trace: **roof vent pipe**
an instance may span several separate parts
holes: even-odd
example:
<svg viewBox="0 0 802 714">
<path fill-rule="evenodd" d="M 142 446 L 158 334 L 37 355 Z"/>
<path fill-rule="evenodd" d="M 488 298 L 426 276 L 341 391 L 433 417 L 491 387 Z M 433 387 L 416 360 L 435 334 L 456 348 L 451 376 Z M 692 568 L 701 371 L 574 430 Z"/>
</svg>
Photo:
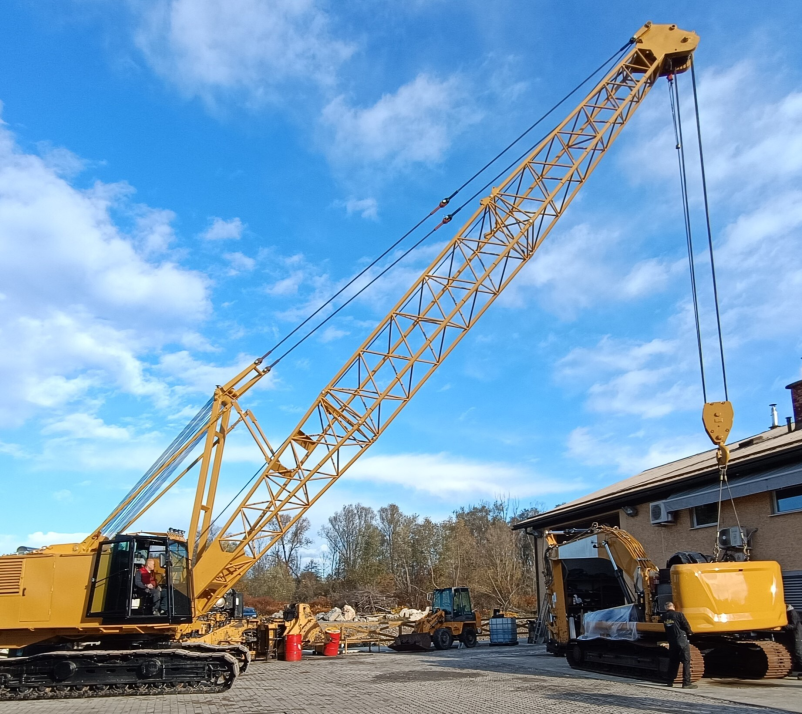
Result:
<svg viewBox="0 0 802 714">
<path fill-rule="evenodd" d="M 771 414 L 771 428 L 777 428 L 779 425 L 777 408 L 777 404 L 770 404 Z"/>
<path fill-rule="evenodd" d="M 786 417 L 786 424 L 787 430 L 789 433 L 793 431 L 793 426 L 792 417 L 788 416 L 790 417 Z"/>
</svg>

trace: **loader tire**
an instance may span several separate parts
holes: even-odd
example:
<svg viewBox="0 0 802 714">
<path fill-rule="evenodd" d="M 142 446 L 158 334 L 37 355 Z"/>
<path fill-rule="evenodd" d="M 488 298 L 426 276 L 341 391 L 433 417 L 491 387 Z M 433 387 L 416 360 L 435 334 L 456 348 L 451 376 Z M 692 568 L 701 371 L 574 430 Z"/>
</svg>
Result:
<svg viewBox="0 0 802 714">
<path fill-rule="evenodd" d="M 461 641 L 466 648 L 472 648 L 476 646 L 477 642 L 477 634 L 474 628 L 470 627 L 464 629 L 460 638 Z"/>
<path fill-rule="evenodd" d="M 445 650 L 450 648 L 453 643 L 453 634 L 448 628 L 439 628 L 432 634 L 432 639 L 435 649 L 440 650 Z"/>
</svg>

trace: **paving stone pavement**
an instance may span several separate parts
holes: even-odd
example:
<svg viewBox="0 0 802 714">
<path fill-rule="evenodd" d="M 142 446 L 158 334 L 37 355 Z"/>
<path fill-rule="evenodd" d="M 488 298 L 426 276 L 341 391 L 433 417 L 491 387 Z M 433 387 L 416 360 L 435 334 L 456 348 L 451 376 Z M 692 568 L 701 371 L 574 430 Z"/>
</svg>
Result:
<svg viewBox="0 0 802 714">
<path fill-rule="evenodd" d="M 598 678 L 571 671 L 562 659 L 555 658 L 534 647 L 492 648 L 485 645 L 472 650 L 456 649 L 428 654 L 354 653 L 334 658 L 308 656 L 300 663 L 255 662 L 227 693 L 212 695 L 190 695 L 20 702 L 0 702 L 0 714 L 265 714 L 375 714 L 379 712 L 410 714 L 428 711 L 434 714 L 466 714 L 502 711 L 509 714 L 529 714 L 542 711 L 563 714 L 761 714 L 802 709 L 783 704 L 798 699 L 802 689 L 794 680 L 760 693 L 761 706 L 732 702 L 710 685 L 691 692 L 607 677 Z"/>
</svg>

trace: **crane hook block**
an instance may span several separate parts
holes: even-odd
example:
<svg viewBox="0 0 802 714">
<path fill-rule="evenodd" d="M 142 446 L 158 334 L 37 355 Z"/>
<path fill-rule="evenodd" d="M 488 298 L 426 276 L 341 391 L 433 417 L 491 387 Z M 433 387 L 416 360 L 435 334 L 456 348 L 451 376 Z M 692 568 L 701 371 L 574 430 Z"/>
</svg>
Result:
<svg viewBox="0 0 802 714">
<path fill-rule="evenodd" d="M 706 431 L 712 442 L 717 446 L 721 446 L 725 443 L 733 425 L 734 415 L 733 405 L 728 401 L 723 402 L 716 402 L 706 403 L 703 408 L 703 423 Z"/>
</svg>

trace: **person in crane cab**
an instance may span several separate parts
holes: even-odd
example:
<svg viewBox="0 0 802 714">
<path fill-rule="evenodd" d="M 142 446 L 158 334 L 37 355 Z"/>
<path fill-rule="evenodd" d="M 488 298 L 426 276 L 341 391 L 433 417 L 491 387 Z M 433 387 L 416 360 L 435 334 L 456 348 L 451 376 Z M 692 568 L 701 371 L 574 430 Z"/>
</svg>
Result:
<svg viewBox="0 0 802 714">
<path fill-rule="evenodd" d="M 673 687 L 674 681 L 678 673 L 680 661 L 683 666 L 683 688 L 698 688 L 691 681 L 691 670 L 690 663 L 691 659 L 689 637 L 692 631 L 687 619 L 681 612 L 676 611 L 673 602 L 667 602 L 666 611 L 661 618 L 669 645 L 669 657 L 670 661 L 668 686 Z"/>
<path fill-rule="evenodd" d="M 137 569 L 135 573 L 135 586 L 144 594 L 150 597 L 152 604 L 153 614 L 162 615 L 167 613 L 167 589 L 160 587 L 155 570 L 155 559 L 149 557 L 143 566 Z"/>
</svg>

